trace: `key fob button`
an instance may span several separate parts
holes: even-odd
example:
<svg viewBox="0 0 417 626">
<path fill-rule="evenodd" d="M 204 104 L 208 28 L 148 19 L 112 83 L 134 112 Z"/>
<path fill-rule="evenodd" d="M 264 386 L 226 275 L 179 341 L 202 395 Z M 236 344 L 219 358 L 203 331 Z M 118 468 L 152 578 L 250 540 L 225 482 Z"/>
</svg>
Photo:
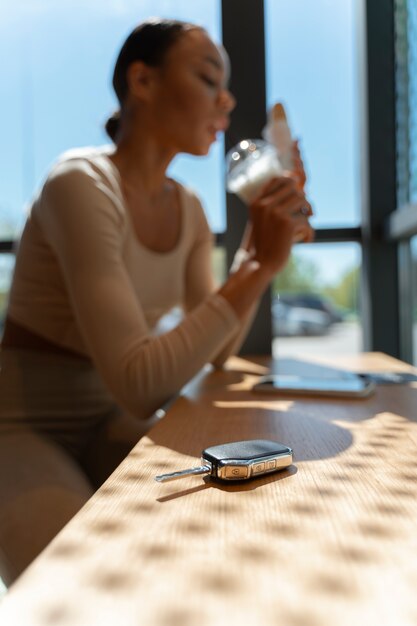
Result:
<svg viewBox="0 0 417 626">
<path fill-rule="evenodd" d="M 292 453 L 288 455 L 284 455 L 276 460 L 276 468 L 278 469 L 288 467 L 292 462 Z"/>
<path fill-rule="evenodd" d="M 265 471 L 265 462 L 259 462 L 261 463 L 257 463 L 252 466 L 252 472 L 253 474 L 257 474 Z"/>
<path fill-rule="evenodd" d="M 244 466 L 226 466 L 224 469 L 225 478 L 232 479 L 244 479 L 248 477 L 248 467 Z"/>
</svg>

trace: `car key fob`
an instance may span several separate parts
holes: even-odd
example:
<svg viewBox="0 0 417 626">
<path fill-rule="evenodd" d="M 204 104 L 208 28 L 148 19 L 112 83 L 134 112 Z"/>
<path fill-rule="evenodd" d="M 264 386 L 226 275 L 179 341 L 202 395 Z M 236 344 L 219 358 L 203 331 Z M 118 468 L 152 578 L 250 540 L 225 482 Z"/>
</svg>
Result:
<svg viewBox="0 0 417 626">
<path fill-rule="evenodd" d="M 198 474 L 208 474 L 214 478 L 227 481 L 245 480 L 286 468 L 292 464 L 293 456 L 292 449 L 280 443 L 269 440 L 249 440 L 216 445 L 205 449 L 202 453 L 201 466 L 173 473 L 156 476 L 157 481 L 164 482 Z"/>
</svg>

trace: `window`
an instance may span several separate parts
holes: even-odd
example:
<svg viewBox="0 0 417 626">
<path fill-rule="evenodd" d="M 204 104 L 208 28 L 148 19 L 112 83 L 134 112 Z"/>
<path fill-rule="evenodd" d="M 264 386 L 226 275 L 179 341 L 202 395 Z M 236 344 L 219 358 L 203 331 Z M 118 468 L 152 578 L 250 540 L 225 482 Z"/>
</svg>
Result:
<svg viewBox="0 0 417 626">
<path fill-rule="evenodd" d="M 279 100 L 285 103 L 294 135 L 300 137 L 309 179 L 309 192 L 316 210 L 317 244 L 296 247 L 295 258 L 314 260 L 319 276 L 328 271 L 328 242 L 339 242 L 335 253 L 342 277 L 353 257 L 362 265 L 366 287 L 362 301 L 365 348 L 380 350 L 407 358 L 399 349 L 398 281 L 405 289 L 399 304 L 407 309 L 408 346 L 411 338 L 411 258 L 416 256 L 414 247 L 408 246 L 411 237 L 417 234 L 417 60 L 417 5 L 406 0 L 339 0 L 308 0 L 243 2 L 239 0 L 174 0 L 110 0 L 104 4 L 91 0 L 18 0 L 0 8 L 0 53 L 7 62 L 0 67 L 0 110 L 3 120 L 1 157 L 2 187 L 0 191 L 0 239 L 14 238 L 22 225 L 24 209 L 54 159 L 61 152 L 76 145 L 99 144 L 106 140 L 101 126 L 116 104 L 110 88 L 110 74 L 119 46 L 134 24 L 154 13 L 203 23 L 218 41 L 222 26 L 226 49 L 232 52 L 232 84 L 239 103 L 227 141 L 232 146 L 239 137 L 260 135 L 266 107 Z M 172 165 L 172 173 L 200 191 L 213 231 L 225 230 L 223 148 L 219 143 L 207 159 L 178 158 Z M 236 208 L 228 199 L 229 226 L 223 238 L 230 258 L 236 248 L 243 219 L 238 217 Z M 398 204 L 395 212 L 394 51 L 396 59 L 397 94 Z M 266 303 L 256 339 L 269 335 L 264 344 L 270 346 L 270 314 Z M 6 274 L 11 271 L 12 257 L 3 273 L 2 291 L 8 290 Z M 366 68 L 367 82 L 359 83 L 358 67 Z M 388 228 L 391 241 L 381 236 L 392 211 Z M 220 272 L 224 270 L 220 254 L 213 260 Z M 360 57 L 366 34 L 368 56 Z M 360 198 L 361 180 L 367 181 L 366 193 Z M 357 123 L 362 119 L 367 121 L 366 133 Z M 403 262 L 395 266 L 398 248 Z M 314 290 L 321 293 L 326 285 L 322 282 Z M 264 61 L 266 65 L 266 102 L 264 84 Z M 252 352 L 258 351 L 259 343 L 252 343 Z M 381 263 L 385 280 L 380 284 Z M 361 145 L 366 135 L 368 146 Z"/>
<path fill-rule="evenodd" d="M 417 367 L 417 235 L 411 239 L 412 263 L 411 281 L 412 291 L 412 328 L 413 362 Z"/>
<path fill-rule="evenodd" d="M 17 234 L 23 222 L 25 207 L 53 162 L 61 152 L 77 146 L 98 145 L 108 142 L 102 125 L 117 106 L 111 87 L 111 72 L 120 46 L 131 29 L 142 20 L 154 15 L 194 21 L 205 26 L 216 40 L 220 39 L 220 0 L 201 0 L 197 3 L 191 3 L 187 0 L 141 0 L 115 0 L 103 2 L 92 0 L 17 0 L 13 3 L 2 3 L 0 11 L 0 54 L 3 61 L 0 71 L 0 106 L 1 118 L 8 121 L 2 126 L 2 148 L 0 156 L 0 170 L 2 174 L 2 188 L 0 192 L 0 237 L 4 239 Z M 223 230 L 225 224 L 221 166 L 222 146 L 217 146 L 207 159 L 179 159 L 172 169 L 183 181 L 200 191 L 213 230 Z"/>
<path fill-rule="evenodd" d="M 2 186 L 0 192 L 0 240 L 11 240 L 17 238 L 23 225 L 27 207 L 54 160 L 64 151 L 77 146 L 98 145 L 109 142 L 103 127 L 107 118 L 118 105 L 111 87 L 111 75 L 117 53 L 126 36 L 137 23 L 154 15 L 194 22 L 203 25 L 215 40 L 221 40 L 220 0 L 200 0 L 197 4 L 185 0 L 117 0 L 106 2 L 91 0 L 17 0 L 13 3 L 3 3 L 0 8 L 0 56 L 8 61 L 0 66 L 0 119 L 8 121 L 2 125 L 2 149 L 0 153 L 0 170 L 2 174 Z M 225 214 L 223 184 L 223 145 L 220 141 L 205 158 L 179 157 L 172 165 L 170 173 L 197 190 L 202 199 L 211 228 L 217 233 L 225 229 Z M 0 253 L 0 319 L 3 319 L 14 262 L 14 255 Z M 223 271 L 223 258 L 219 250 L 213 261 L 217 275 Z"/>
<path fill-rule="evenodd" d="M 299 138 L 308 178 L 307 190 L 315 211 L 312 221 L 320 240 L 320 228 L 337 229 L 359 226 L 361 219 L 359 129 L 358 121 L 359 99 L 356 4 L 353 0 L 339 2 L 299 0 L 289 3 L 282 0 L 265 0 L 266 87 L 268 108 L 279 101 L 284 103 L 294 137 Z M 361 263 L 361 250 L 358 243 L 300 245 L 296 247 L 288 267 L 274 282 L 272 296 L 273 354 L 281 356 L 295 353 L 322 350 L 344 353 L 360 352 L 363 345 L 359 300 L 359 275 Z"/>
<path fill-rule="evenodd" d="M 417 73 L 417 7 L 416 3 L 409 3 L 409 32 L 408 36 L 409 46 L 409 76 L 410 84 L 409 88 L 410 104 L 409 110 L 410 114 L 409 126 L 410 128 L 410 202 L 417 205 Z M 413 356 L 414 365 L 417 365 L 417 235 L 411 239 L 412 266 L 411 277 L 411 284 L 413 293 L 412 300 Z M 415 210 L 417 215 L 417 206 L 416 205 Z"/>
<path fill-rule="evenodd" d="M 397 241 L 399 250 L 399 274 L 401 341 L 401 349 L 403 358 L 417 364 L 416 305 L 416 282 L 417 276 L 416 271 L 417 249 L 416 245 L 417 223 L 417 79 L 416 75 L 417 61 L 417 4 L 403 0 L 396 0 L 395 5 L 395 70 L 397 173 L 397 208 L 390 216 L 388 230 L 392 240 Z"/>
<path fill-rule="evenodd" d="M 265 0 L 266 77 L 268 107 L 281 100 L 286 107 L 294 138 L 299 136 L 309 179 L 308 189 L 316 212 L 313 222 L 315 227 L 357 226 L 360 221 L 360 205 L 358 103 L 358 88 L 354 0 L 340 0 L 336 3 L 329 0 L 291 0 Z"/>
<path fill-rule="evenodd" d="M 363 344 L 360 311 L 360 284 L 361 250 L 357 243 L 339 243 L 337 244 L 305 244 L 296 246 L 287 268 L 273 282 L 272 304 L 273 356 L 278 357 L 318 353 L 335 354 L 354 354 L 360 352 Z"/>
<path fill-rule="evenodd" d="M 0 254 L 0 330 L 4 317 L 5 311 L 7 304 L 7 299 L 14 267 L 14 254 Z"/>
<path fill-rule="evenodd" d="M 417 204 L 417 6 L 416 2 L 408 2 L 408 22 L 409 26 L 408 31 L 409 53 L 408 55 L 409 69 L 409 97 L 410 103 L 409 107 L 410 151 L 410 202 Z"/>
</svg>

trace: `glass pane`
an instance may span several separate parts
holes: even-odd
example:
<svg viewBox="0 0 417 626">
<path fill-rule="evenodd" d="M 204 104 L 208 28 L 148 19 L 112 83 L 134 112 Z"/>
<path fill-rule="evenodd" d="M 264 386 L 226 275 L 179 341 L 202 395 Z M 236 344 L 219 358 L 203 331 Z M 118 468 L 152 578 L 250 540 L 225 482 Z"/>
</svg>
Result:
<svg viewBox="0 0 417 626">
<path fill-rule="evenodd" d="M 417 236 L 414 236 L 411 240 L 412 267 L 411 280 L 412 298 L 412 302 L 413 336 L 413 362 L 417 367 Z"/>
<path fill-rule="evenodd" d="M 409 105 L 408 90 L 409 86 L 408 65 L 408 45 L 407 6 L 402 2 L 395 2 L 395 55 L 396 69 L 395 73 L 396 87 L 396 139 L 397 161 L 397 206 L 401 207 L 407 204 L 409 200 L 409 150 L 410 144 L 409 121 Z"/>
<path fill-rule="evenodd" d="M 354 10 L 355 0 L 317 0 L 313 2 L 309 0 L 265 0 L 265 18 L 268 108 L 279 100 L 285 104 L 294 136 L 299 138 L 309 180 L 308 191 L 315 208 L 316 215 L 313 220 L 315 227 L 357 226 L 360 220 L 359 137 L 358 118 L 358 92 L 356 28 Z"/>
<path fill-rule="evenodd" d="M 5 316 L 8 294 L 11 282 L 14 266 L 15 258 L 13 254 L 0 254 L 0 336 L 2 333 L 3 325 Z"/>
<path fill-rule="evenodd" d="M 17 232 L 23 221 L 24 207 L 52 163 L 60 153 L 72 147 L 103 144 L 109 141 L 102 127 L 109 114 L 116 108 L 116 101 L 110 86 L 112 70 L 117 53 L 126 36 L 137 23 L 146 18 L 156 15 L 196 22 L 205 26 L 215 40 L 220 40 L 220 0 L 201 0 L 192 4 L 187 0 L 123 0 L 100 2 L 93 0 L 18 0 L 0 4 L 0 57 L 8 61 L 2 63 L 0 69 L 0 117 L 8 123 L 3 125 L 0 170 L 2 174 L 2 187 L 0 193 L 0 239 Z M 174 165 L 174 170 L 180 178 L 198 190 L 203 199 L 213 230 L 224 230 L 224 202 L 222 190 L 222 149 L 219 145 L 208 158 L 180 161 Z"/>
<path fill-rule="evenodd" d="M 287 268 L 274 280 L 273 289 L 272 316 L 274 337 L 273 344 L 273 356 L 277 357 L 316 354 L 354 354 L 362 351 L 362 329 L 359 308 L 359 275 L 361 263 L 361 247 L 353 242 L 340 244 L 304 244 L 296 246 Z"/>
<path fill-rule="evenodd" d="M 409 52 L 409 68 L 408 72 L 409 80 L 409 113 L 410 117 L 409 121 L 410 133 L 410 202 L 417 203 L 417 2 L 408 2 L 408 30 Z"/>
<path fill-rule="evenodd" d="M 409 203 L 417 203 L 417 6 L 416 2 L 408 2 L 404 0 L 398 0 L 395 4 L 395 50 L 396 72 L 396 104 L 397 140 L 397 172 L 398 194 L 398 206 L 401 207 Z"/>
</svg>

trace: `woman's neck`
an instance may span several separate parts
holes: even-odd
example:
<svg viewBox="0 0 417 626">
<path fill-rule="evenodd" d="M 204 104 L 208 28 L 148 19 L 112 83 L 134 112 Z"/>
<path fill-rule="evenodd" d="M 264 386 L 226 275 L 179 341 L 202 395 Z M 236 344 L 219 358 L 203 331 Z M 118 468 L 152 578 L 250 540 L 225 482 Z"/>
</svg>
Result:
<svg viewBox="0 0 417 626">
<path fill-rule="evenodd" d="M 167 184 L 166 171 L 176 153 L 168 148 L 160 145 L 154 138 L 145 132 L 130 134 L 122 134 L 110 158 L 118 169 L 125 185 L 135 189 L 144 189 L 151 196 L 159 194 Z"/>
</svg>

